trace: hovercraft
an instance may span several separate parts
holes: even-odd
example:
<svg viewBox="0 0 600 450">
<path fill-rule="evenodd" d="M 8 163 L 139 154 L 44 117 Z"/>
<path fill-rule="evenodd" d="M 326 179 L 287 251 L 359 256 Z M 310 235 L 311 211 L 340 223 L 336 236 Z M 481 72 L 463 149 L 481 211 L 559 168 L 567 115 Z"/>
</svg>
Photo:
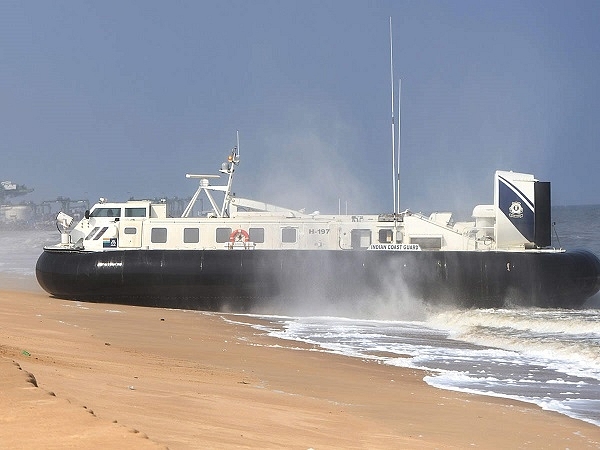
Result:
<svg viewBox="0 0 600 450">
<path fill-rule="evenodd" d="M 551 246 L 550 183 L 536 180 L 534 175 L 497 170 L 494 177 L 494 204 L 475 206 L 471 222 L 454 222 L 451 213 L 441 212 L 425 215 L 407 210 L 390 214 L 332 215 L 305 212 L 238 197 L 232 193 L 233 175 L 240 161 L 238 147 L 234 147 L 220 171 L 228 178 L 225 185 L 211 185 L 211 181 L 220 175 L 185 175 L 199 181 L 199 186 L 180 217 L 170 217 L 167 203 L 144 200 L 109 202 L 103 199 L 92 207 L 76 225 L 67 214 L 61 213 L 57 217 L 61 235 L 60 243 L 45 247 L 36 264 L 36 276 L 41 287 L 54 297 L 77 300 L 192 309 L 219 309 L 225 305 L 234 310 L 249 310 L 252 306 L 294 298 L 300 301 L 309 296 L 341 302 L 384 295 L 390 298 L 406 296 L 434 304 L 446 303 L 466 307 L 528 306 L 570 308 L 579 307 L 600 290 L 600 260 L 587 250 L 566 251 Z M 194 214 L 196 202 L 204 194 L 212 208 L 208 213 Z M 220 203 L 215 197 L 216 193 L 224 196 Z"/>
</svg>

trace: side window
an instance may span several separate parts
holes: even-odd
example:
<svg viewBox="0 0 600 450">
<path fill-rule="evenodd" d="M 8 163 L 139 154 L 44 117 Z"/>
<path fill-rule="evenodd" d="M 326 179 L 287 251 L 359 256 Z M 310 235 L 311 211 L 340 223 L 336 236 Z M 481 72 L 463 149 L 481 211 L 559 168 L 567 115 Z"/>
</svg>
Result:
<svg viewBox="0 0 600 450">
<path fill-rule="evenodd" d="M 124 231 L 124 234 L 129 235 L 134 235 L 137 233 L 137 229 L 134 227 L 125 227 L 123 231 Z"/>
<path fill-rule="evenodd" d="M 281 232 L 281 239 L 283 243 L 295 243 L 297 239 L 297 230 L 294 228 L 282 228 Z"/>
<path fill-rule="evenodd" d="M 410 243 L 419 245 L 421 249 L 426 250 L 437 250 L 441 249 L 442 245 L 442 236 L 432 236 L 430 237 L 424 236 L 420 237 L 411 237 Z"/>
<path fill-rule="evenodd" d="M 391 229 L 380 229 L 379 232 L 379 243 L 392 243 L 393 236 L 392 231 Z"/>
<path fill-rule="evenodd" d="M 354 249 L 364 249 L 369 247 L 371 243 L 371 231 L 368 229 L 353 229 L 351 232 L 351 247 Z"/>
<path fill-rule="evenodd" d="M 219 243 L 224 243 L 229 242 L 230 236 L 232 232 L 232 228 L 217 228 L 216 231 L 216 242 Z"/>
<path fill-rule="evenodd" d="M 186 243 L 198 243 L 199 241 L 199 229 L 197 228 L 184 228 L 183 238 L 183 242 Z"/>
<path fill-rule="evenodd" d="M 167 241 L 167 229 L 165 228 L 152 228 L 151 233 L 151 242 L 154 243 L 166 243 Z"/>
<path fill-rule="evenodd" d="M 249 228 L 249 240 L 250 242 L 259 243 L 264 243 L 264 228 Z"/>
</svg>

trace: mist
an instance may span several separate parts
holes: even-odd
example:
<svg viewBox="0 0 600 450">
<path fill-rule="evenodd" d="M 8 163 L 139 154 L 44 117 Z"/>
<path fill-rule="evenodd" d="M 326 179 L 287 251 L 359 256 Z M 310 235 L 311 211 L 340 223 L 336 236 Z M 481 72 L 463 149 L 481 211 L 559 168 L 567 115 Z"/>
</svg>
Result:
<svg viewBox="0 0 600 450">
<path fill-rule="evenodd" d="M 365 173 L 361 173 L 362 166 L 353 158 L 348 156 L 358 153 L 356 133 L 350 125 L 333 106 L 322 105 L 300 105 L 285 112 L 285 123 L 279 128 L 265 131 L 258 154 L 243 153 L 243 159 L 254 158 L 249 164 L 240 165 L 238 185 L 268 202 L 296 209 L 305 209 L 308 214 L 318 209 L 322 213 L 337 214 L 340 201 L 343 213 L 347 207 L 349 213 L 379 212 L 376 207 L 382 207 L 382 202 Z M 369 154 L 367 159 L 382 159 L 388 154 L 376 155 Z M 262 177 L 255 177 L 254 172 L 261 173 Z"/>
</svg>

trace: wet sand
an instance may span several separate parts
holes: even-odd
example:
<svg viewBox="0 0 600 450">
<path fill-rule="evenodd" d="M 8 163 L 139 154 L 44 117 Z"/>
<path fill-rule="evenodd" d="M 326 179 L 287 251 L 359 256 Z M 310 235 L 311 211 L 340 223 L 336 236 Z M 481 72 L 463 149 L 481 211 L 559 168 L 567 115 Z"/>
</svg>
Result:
<svg viewBox="0 0 600 450">
<path fill-rule="evenodd" d="M 227 315 L 67 301 L 51 298 L 33 285 L 1 283 L 0 300 L 0 448 L 267 448 L 315 449 L 352 448 L 377 449 L 402 448 L 599 448 L 600 427 L 514 401 L 445 391 L 427 386 L 422 380 L 424 373 L 315 351 L 308 346 L 267 337 L 248 326 L 227 323 Z"/>
</svg>

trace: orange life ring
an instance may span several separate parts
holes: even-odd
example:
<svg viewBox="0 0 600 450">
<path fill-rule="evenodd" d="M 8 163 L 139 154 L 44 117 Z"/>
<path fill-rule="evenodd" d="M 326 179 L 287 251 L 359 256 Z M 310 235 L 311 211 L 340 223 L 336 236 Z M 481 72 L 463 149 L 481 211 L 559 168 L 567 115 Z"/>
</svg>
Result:
<svg viewBox="0 0 600 450">
<path fill-rule="evenodd" d="M 243 229 L 237 229 L 230 234 L 230 238 L 229 239 L 230 243 L 241 242 L 248 242 L 249 240 L 249 236 L 248 232 Z"/>
</svg>

